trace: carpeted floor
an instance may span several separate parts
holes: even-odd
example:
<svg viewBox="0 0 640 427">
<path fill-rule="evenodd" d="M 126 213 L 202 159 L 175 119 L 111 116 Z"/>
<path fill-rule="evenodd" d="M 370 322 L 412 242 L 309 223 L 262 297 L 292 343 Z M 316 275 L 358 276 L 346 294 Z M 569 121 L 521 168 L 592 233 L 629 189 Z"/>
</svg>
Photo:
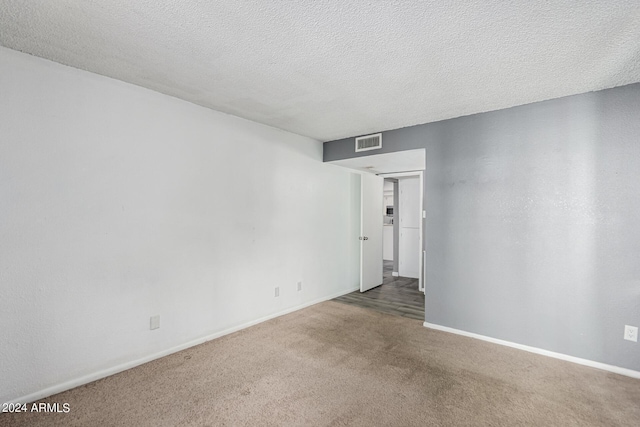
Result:
<svg viewBox="0 0 640 427">
<path fill-rule="evenodd" d="M 301 310 L 87 385 L 50 397 L 45 402 L 69 403 L 70 413 L 1 414 L 1 426 L 182 426 L 253 425 L 458 426 L 479 425 L 506 426 L 530 425 L 535 426 L 638 426 L 640 421 L 640 380 L 630 378 L 464 337 L 427 329 L 418 321 L 329 301 Z"/>
</svg>

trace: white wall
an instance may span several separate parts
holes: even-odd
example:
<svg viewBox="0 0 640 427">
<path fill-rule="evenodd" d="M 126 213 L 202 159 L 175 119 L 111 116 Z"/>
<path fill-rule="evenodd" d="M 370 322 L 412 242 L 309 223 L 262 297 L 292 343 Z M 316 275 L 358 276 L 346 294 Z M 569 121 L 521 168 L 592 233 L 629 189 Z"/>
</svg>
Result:
<svg viewBox="0 0 640 427">
<path fill-rule="evenodd" d="M 351 290 L 348 237 L 350 224 L 351 174 L 334 166 L 322 164 L 322 145 L 313 140 L 216 112 L 142 88 L 5 49 L 0 47 L 0 280 L 2 307 L 0 314 L 0 401 L 40 396 L 167 352 L 179 346 L 311 302 Z M 149 331 L 149 316 L 161 315 L 161 328 Z M 280 286 L 281 298 L 274 298 L 274 286 Z M 295 291 L 298 280 L 303 280 L 303 292 Z"/>
</svg>

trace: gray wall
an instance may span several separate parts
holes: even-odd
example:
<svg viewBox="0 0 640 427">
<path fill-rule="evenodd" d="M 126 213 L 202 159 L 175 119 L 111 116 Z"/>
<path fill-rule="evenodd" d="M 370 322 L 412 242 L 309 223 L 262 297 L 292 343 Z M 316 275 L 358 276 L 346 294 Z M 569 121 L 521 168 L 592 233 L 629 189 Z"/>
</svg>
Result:
<svg viewBox="0 0 640 427">
<path fill-rule="evenodd" d="M 358 155 L 426 148 L 425 199 L 427 214 L 425 233 L 427 256 L 425 321 L 501 339 L 640 371 L 640 344 L 622 340 L 624 324 L 640 326 L 640 84 L 616 88 L 418 126 L 383 132 L 383 149 Z M 324 143 L 324 161 L 355 157 L 352 138 Z"/>
</svg>

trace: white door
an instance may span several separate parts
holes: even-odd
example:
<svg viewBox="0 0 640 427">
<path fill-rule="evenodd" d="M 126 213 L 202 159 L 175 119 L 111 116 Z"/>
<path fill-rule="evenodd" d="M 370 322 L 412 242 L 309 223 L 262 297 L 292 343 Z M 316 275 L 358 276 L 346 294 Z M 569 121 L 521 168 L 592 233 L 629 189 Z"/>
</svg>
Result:
<svg viewBox="0 0 640 427">
<path fill-rule="evenodd" d="M 399 255 L 399 275 L 403 277 L 415 278 L 419 278 L 421 261 L 420 236 L 421 209 L 420 204 L 420 177 L 407 177 L 399 179 L 399 214 L 400 218 Z"/>
<path fill-rule="evenodd" d="M 382 284 L 383 280 L 383 217 L 382 213 L 383 197 L 383 178 L 372 174 L 363 174 L 361 177 L 361 236 L 360 234 L 361 254 L 360 291 L 364 292 Z"/>
</svg>

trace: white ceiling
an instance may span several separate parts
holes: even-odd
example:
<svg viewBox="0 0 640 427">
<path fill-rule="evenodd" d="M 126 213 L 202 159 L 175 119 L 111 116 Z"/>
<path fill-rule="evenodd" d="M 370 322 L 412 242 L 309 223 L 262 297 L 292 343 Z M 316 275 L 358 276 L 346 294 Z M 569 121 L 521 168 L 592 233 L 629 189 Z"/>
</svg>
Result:
<svg viewBox="0 0 640 427">
<path fill-rule="evenodd" d="M 324 141 L 402 127 L 627 84 L 640 81 L 640 0 L 547 0 L 406 1 L 310 0 L 284 1 L 194 0 L 0 0 L 0 45 L 129 82 L 225 112 Z"/>
<path fill-rule="evenodd" d="M 336 165 L 374 174 L 381 174 L 402 172 L 424 170 L 426 166 L 426 154 L 425 149 L 414 149 L 382 154 L 369 155 L 329 162 Z"/>
</svg>

